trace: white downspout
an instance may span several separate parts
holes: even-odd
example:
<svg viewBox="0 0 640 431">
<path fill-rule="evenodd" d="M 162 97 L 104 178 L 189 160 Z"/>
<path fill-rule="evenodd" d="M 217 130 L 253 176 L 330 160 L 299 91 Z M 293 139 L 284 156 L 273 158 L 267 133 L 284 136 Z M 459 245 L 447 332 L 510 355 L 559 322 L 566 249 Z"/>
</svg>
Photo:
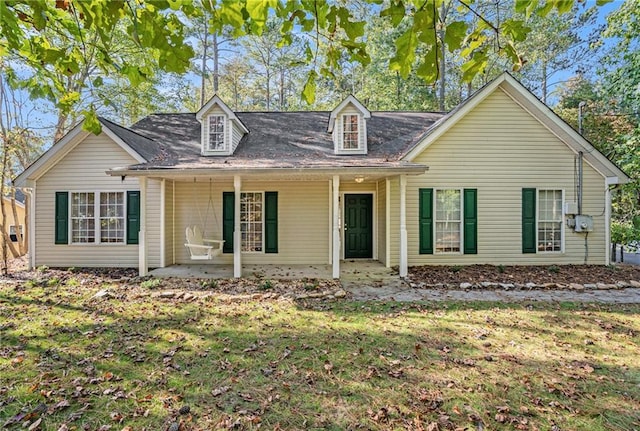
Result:
<svg viewBox="0 0 640 431">
<path fill-rule="evenodd" d="M 399 274 L 401 278 L 405 278 L 408 274 L 408 248 L 407 241 L 406 218 L 406 175 L 400 175 L 400 257 Z"/>
<path fill-rule="evenodd" d="M 237 175 L 234 178 L 234 193 L 235 191 L 234 207 L 234 278 L 239 278 L 242 276 L 241 249 L 241 227 L 240 220 L 241 198 L 241 177 Z"/>
<path fill-rule="evenodd" d="M 22 189 L 30 196 L 30 210 L 28 223 L 26 231 L 28 238 L 28 269 L 30 270 L 36 267 L 36 246 L 35 248 L 36 241 L 35 231 L 36 198 L 36 183 L 34 180 L 33 183 L 29 188 Z"/>
<path fill-rule="evenodd" d="M 333 279 L 340 279 L 340 250 L 341 244 L 340 240 L 339 219 L 339 211 L 340 207 L 339 202 L 340 176 L 334 174 L 333 179 L 332 207 L 333 213 L 332 219 L 333 221 L 332 229 L 333 235 L 332 246 L 333 248 L 332 259 Z"/>
<path fill-rule="evenodd" d="M 139 243 L 139 275 L 142 277 L 148 274 L 147 250 L 146 237 L 146 215 L 147 211 L 146 207 L 147 197 L 147 177 L 139 177 L 140 195 L 140 220 Z"/>
</svg>

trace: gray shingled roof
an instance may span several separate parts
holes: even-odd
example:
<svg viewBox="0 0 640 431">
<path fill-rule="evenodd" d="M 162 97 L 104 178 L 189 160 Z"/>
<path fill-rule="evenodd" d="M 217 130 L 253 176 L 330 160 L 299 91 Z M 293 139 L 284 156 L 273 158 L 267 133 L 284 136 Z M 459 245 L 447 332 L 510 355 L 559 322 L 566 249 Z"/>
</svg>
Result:
<svg viewBox="0 0 640 431">
<path fill-rule="evenodd" d="M 174 114 L 152 114 L 127 129 L 120 127 L 114 128 L 112 123 L 106 126 L 150 162 L 130 167 L 134 169 L 173 168 L 287 168 L 310 167 L 382 167 L 407 166 L 400 159 L 403 154 L 416 144 L 433 123 L 444 115 L 440 113 L 412 112 L 373 112 L 371 118 L 367 121 L 368 155 L 335 155 L 332 137 L 327 131 L 330 112 L 237 112 L 237 116 L 250 131 L 243 138 L 232 156 L 201 156 L 201 126 L 194 113 Z"/>
</svg>

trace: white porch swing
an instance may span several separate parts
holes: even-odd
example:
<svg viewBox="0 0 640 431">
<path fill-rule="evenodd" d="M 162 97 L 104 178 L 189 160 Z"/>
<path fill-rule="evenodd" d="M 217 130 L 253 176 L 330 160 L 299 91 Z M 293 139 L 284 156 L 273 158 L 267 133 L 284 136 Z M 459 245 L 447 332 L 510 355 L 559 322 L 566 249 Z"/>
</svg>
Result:
<svg viewBox="0 0 640 431">
<path fill-rule="evenodd" d="M 183 245 L 189 250 L 191 260 L 211 260 L 222 253 L 225 240 L 208 239 L 203 237 L 206 231 L 208 215 L 210 208 L 213 213 L 214 221 L 217 227 L 217 217 L 213 206 L 212 193 L 212 183 L 210 179 L 209 186 L 209 197 L 205 213 L 204 222 L 197 203 L 198 215 L 205 229 L 201 229 L 198 225 L 189 223 L 185 230 L 186 243 Z M 192 217 L 190 212 L 190 222 Z"/>
</svg>

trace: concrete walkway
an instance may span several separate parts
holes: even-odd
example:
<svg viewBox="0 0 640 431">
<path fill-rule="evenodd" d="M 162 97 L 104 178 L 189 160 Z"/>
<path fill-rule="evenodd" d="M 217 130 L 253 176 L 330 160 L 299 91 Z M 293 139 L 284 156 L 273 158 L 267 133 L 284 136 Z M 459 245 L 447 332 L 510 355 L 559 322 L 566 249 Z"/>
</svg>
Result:
<svg viewBox="0 0 640 431">
<path fill-rule="evenodd" d="M 629 304 L 640 304 L 640 288 L 628 288 L 616 290 L 585 290 L 581 291 L 553 289 L 511 290 L 489 289 L 462 290 L 442 289 L 418 289 L 398 284 L 378 286 L 349 284 L 344 289 L 350 293 L 350 298 L 357 301 L 381 300 L 405 302 L 418 301 L 478 301 L 501 302 L 539 301 L 554 302 L 591 302 Z"/>
</svg>

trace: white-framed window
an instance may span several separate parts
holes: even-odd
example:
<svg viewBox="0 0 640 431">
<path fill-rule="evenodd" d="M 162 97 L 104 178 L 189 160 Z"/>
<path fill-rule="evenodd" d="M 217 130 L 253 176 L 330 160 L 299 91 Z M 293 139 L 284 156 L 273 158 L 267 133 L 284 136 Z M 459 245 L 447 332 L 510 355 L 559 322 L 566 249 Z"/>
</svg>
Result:
<svg viewBox="0 0 640 431">
<path fill-rule="evenodd" d="M 359 149 L 359 116 L 354 114 L 347 114 L 342 116 L 343 124 L 342 148 L 346 150 L 352 150 Z"/>
<path fill-rule="evenodd" d="M 240 214 L 241 236 L 241 251 L 246 252 L 263 252 L 264 212 L 264 196 L 262 192 L 241 192 Z"/>
<path fill-rule="evenodd" d="M 208 143 L 207 143 L 209 151 L 222 151 L 226 150 L 225 137 L 225 115 L 210 115 L 208 118 Z"/>
<path fill-rule="evenodd" d="M 100 243 L 123 243 L 125 234 L 124 192 L 104 192 L 100 194 Z"/>
<path fill-rule="evenodd" d="M 537 250 L 540 252 L 562 252 L 563 235 L 563 194 L 562 190 L 538 190 L 538 207 L 537 230 Z"/>
<path fill-rule="evenodd" d="M 435 196 L 434 220 L 435 228 L 435 253 L 458 253 L 461 251 L 462 215 L 462 194 L 460 189 L 435 189 Z"/>
<path fill-rule="evenodd" d="M 123 244 L 125 240 L 125 215 L 124 192 L 71 192 L 70 215 L 71 243 L 76 244 L 110 243 Z"/>
<path fill-rule="evenodd" d="M 18 226 L 18 230 L 17 230 L 15 225 L 10 225 L 9 228 L 9 233 L 10 239 L 13 243 L 18 241 L 18 236 L 17 232 L 19 231 L 22 236 L 23 234 L 23 226 L 21 225 Z"/>
</svg>

